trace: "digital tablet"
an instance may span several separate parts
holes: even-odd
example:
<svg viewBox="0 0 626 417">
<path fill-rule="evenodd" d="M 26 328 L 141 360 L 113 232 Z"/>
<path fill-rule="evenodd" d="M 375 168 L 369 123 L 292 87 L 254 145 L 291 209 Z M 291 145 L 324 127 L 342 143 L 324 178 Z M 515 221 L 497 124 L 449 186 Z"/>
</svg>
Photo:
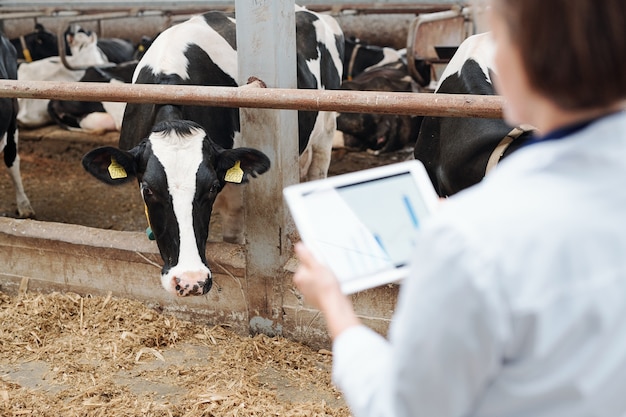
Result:
<svg viewBox="0 0 626 417">
<path fill-rule="evenodd" d="M 317 258 L 334 272 L 340 282 L 343 293 L 349 294 L 400 280 L 407 276 L 417 231 L 424 220 L 436 209 L 439 199 L 422 163 L 416 159 L 404 162 L 382 166 L 288 186 L 282 192 L 302 240 Z"/>
</svg>

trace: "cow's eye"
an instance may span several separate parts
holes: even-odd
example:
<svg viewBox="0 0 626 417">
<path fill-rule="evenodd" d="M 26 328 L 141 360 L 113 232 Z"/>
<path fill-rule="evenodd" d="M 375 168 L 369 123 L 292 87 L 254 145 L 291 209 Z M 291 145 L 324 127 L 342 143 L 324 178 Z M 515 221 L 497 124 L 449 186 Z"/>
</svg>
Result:
<svg viewBox="0 0 626 417">
<path fill-rule="evenodd" d="M 215 194 L 219 192 L 220 190 L 220 186 L 219 182 L 216 182 L 212 184 L 209 191 L 211 194 Z"/>
<path fill-rule="evenodd" d="M 152 189 L 146 185 L 144 183 L 141 188 L 143 197 L 145 201 L 149 200 L 154 198 L 154 193 Z"/>
</svg>

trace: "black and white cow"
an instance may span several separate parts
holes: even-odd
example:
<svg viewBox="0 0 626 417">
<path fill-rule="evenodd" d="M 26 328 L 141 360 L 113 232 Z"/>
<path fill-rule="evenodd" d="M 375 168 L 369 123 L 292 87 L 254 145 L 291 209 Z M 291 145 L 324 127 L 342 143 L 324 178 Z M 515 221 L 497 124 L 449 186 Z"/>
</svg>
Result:
<svg viewBox="0 0 626 417">
<path fill-rule="evenodd" d="M 24 191 L 20 170 L 20 161 L 18 153 L 18 142 L 17 117 L 18 103 L 16 98 L 2 98 L 0 100 L 0 150 L 4 155 L 4 161 L 13 183 L 16 194 L 17 210 L 18 217 L 23 218 L 27 218 L 34 217 L 35 213 Z M 15 49 L 7 38 L 0 32 L 0 78 L 17 80 L 17 54 Z"/>
<path fill-rule="evenodd" d="M 48 31 L 41 23 L 35 24 L 34 32 L 11 39 L 11 41 L 17 52 L 17 57 L 19 62 L 30 62 L 58 55 L 58 43 L 56 34 Z"/>
<path fill-rule="evenodd" d="M 120 102 L 105 102 L 70 100 L 50 100 L 48 104 L 48 113 L 53 121 L 62 128 L 69 130 L 81 130 L 93 133 L 100 133 L 108 131 L 116 131 L 120 130 L 126 103 Z M 84 82 L 125 83 L 131 83 L 133 73 L 138 63 L 132 61 L 110 67 L 90 67 L 86 69 L 84 75 L 79 81 Z"/>
<path fill-rule="evenodd" d="M 449 196 L 479 182 L 496 163 L 519 148 L 528 137 L 532 136 L 534 129 L 529 126 L 512 127 L 500 119 L 441 117 L 424 117 L 414 150 L 414 157 L 423 162 L 440 196 Z M 489 33 L 470 36 L 462 43 L 442 74 L 440 83 L 435 93 L 489 95 L 495 94 L 492 78 L 494 74 L 492 62 L 493 56 L 493 47 Z"/>
<path fill-rule="evenodd" d="M 47 107 L 49 115 L 54 122 L 61 127 L 68 130 L 80 130 L 95 134 L 99 134 L 108 131 L 120 131 L 126 103 L 122 102 L 104 102 L 69 100 L 50 100 Z M 139 60 L 148 49 L 154 39 L 143 36 L 135 49 L 133 59 L 113 66 L 100 66 L 90 67 L 85 70 L 80 82 L 131 83 L 133 74 Z M 98 43 L 100 49 L 100 41 Z"/>
<path fill-rule="evenodd" d="M 128 40 L 119 38 L 98 38 L 97 43 L 98 49 L 106 56 L 108 61 L 115 64 L 119 64 L 135 60 L 137 52 L 137 48 L 133 43 Z M 77 33 L 82 32 L 88 35 L 92 35 L 92 31 L 87 30 L 75 23 L 69 25 L 64 32 L 64 38 L 69 39 Z M 66 44 L 66 52 L 69 56 L 72 52 L 68 41 Z"/>
<path fill-rule="evenodd" d="M 161 276 L 162 285 L 168 292 L 182 296 L 203 294 L 209 291 L 213 281 L 205 256 L 209 223 L 214 203 L 218 194 L 233 210 L 227 217 L 221 212 L 224 240 L 239 242 L 243 239 L 242 203 L 237 189 L 225 184 L 243 182 L 249 175 L 260 174 L 269 169 L 270 162 L 264 154 L 254 149 L 238 147 L 241 143 L 238 109 L 197 106 L 127 104 L 120 136 L 120 149 L 112 147 L 97 148 L 84 156 L 83 163 L 88 172 L 106 183 L 115 184 L 137 178 L 146 206 L 147 215 L 164 263 Z M 134 83 L 188 85 L 237 86 L 236 28 L 233 15 L 217 12 L 209 12 L 167 29 L 156 38 L 138 65 L 134 75 Z M 339 88 L 342 72 L 343 35 L 335 20 L 329 16 L 314 13 L 296 6 L 296 29 L 298 88 Z M 301 177 L 316 178 L 326 176 L 330 159 L 333 134 L 336 126 L 334 112 L 302 112 L 298 113 L 299 127 L 299 148 L 305 164 Z"/>
<path fill-rule="evenodd" d="M 343 65 L 344 67 L 343 80 L 351 80 L 359 74 L 377 67 L 403 65 L 405 58 L 401 52 L 392 48 L 369 44 L 355 37 L 350 37 L 345 39 L 345 52 Z"/>
<path fill-rule="evenodd" d="M 18 54 L 18 62 L 31 62 L 50 57 L 59 56 L 58 41 L 57 35 L 49 31 L 41 24 L 37 23 L 33 32 L 11 39 L 11 42 L 16 49 Z M 106 57 L 108 61 L 117 64 L 136 60 L 138 55 L 142 53 L 146 48 L 143 40 L 136 46 L 128 40 L 119 38 L 101 38 L 97 40 L 97 46 Z M 90 36 L 91 32 L 84 29 L 79 24 L 72 24 L 64 31 L 65 38 L 72 36 L 76 33 L 83 32 Z M 66 43 L 65 53 L 70 56 L 72 53 L 69 43 Z"/>
<path fill-rule="evenodd" d="M 344 113 L 337 114 L 337 130 L 342 133 L 344 146 L 377 154 L 396 151 L 408 146 L 414 146 L 422 119 L 421 116 L 367 113 Z M 377 67 L 360 74 L 351 80 L 344 80 L 340 89 L 363 91 L 410 92 L 415 90 L 412 79 L 408 74 L 406 67 L 399 69 L 388 67 Z"/>
<path fill-rule="evenodd" d="M 71 70 L 65 67 L 59 57 L 49 57 L 36 61 L 20 64 L 18 68 L 18 80 L 23 81 L 78 81 L 84 74 L 86 70 Z M 108 60 L 97 46 L 97 35 L 93 33 L 88 34 L 82 30 L 66 38 L 72 50 L 72 55 L 66 57 L 69 64 L 75 67 L 85 67 L 108 64 Z M 20 126 L 31 128 L 43 126 L 52 122 L 47 110 L 49 100 L 21 98 L 18 99 L 19 105 L 18 121 Z"/>
</svg>

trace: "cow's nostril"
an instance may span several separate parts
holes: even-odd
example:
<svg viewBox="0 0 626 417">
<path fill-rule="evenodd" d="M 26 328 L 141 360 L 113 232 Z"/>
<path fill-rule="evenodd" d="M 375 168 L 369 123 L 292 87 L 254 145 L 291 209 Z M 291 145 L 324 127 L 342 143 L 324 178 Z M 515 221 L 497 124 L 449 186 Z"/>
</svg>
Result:
<svg viewBox="0 0 626 417">
<path fill-rule="evenodd" d="M 207 278 L 204 282 L 204 284 L 202 288 L 202 293 L 203 295 L 209 292 L 212 287 L 212 278 L 208 277 Z"/>
</svg>

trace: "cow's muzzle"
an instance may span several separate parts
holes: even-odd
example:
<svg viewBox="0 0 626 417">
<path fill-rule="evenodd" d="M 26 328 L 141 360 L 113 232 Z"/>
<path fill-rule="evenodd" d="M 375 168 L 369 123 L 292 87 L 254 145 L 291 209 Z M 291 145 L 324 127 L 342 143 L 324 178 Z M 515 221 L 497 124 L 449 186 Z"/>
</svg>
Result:
<svg viewBox="0 0 626 417">
<path fill-rule="evenodd" d="M 194 272 L 184 272 L 171 278 L 171 287 L 178 296 L 186 296 L 203 295 L 209 292 L 212 286 L 212 279 L 211 274 L 204 271 L 198 271 Z"/>
</svg>

